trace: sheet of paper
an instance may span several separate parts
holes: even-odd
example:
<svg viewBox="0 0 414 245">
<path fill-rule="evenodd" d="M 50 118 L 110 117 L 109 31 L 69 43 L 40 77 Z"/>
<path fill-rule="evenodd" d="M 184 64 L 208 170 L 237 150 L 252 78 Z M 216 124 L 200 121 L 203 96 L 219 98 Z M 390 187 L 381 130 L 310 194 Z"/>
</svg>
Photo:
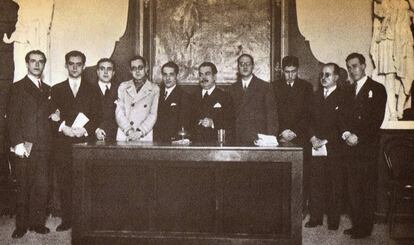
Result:
<svg viewBox="0 0 414 245">
<path fill-rule="evenodd" d="M 326 145 L 324 145 L 322 146 L 316 150 L 313 147 L 312 150 L 312 156 L 327 156 L 327 150 Z"/>
<path fill-rule="evenodd" d="M 85 126 L 89 121 L 89 119 L 84 113 L 80 112 L 77 116 L 71 127 L 74 128 L 81 128 Z"/>
</svg>

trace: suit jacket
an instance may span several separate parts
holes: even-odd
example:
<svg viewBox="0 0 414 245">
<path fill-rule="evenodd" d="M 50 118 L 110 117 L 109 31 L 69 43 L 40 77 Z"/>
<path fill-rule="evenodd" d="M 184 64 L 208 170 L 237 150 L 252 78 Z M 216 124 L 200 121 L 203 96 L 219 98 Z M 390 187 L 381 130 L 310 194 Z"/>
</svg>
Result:
<svg viewBox="0 0 414 245">
<path fill-rule="evenodd" d="M 222 89 L 216 87 L 208 97 L 207 99 L 202 97 L 202 90 L 201 88 L 197 90 L 196 94 L 193 95 L 192 104 L 191 136 L 193 141 L 204 143 L 214 143 L 218 141 L 217 129 L 226 129 L 226 142 L 231 143 L 232 139 L 234 120 L 233 103 L 230 95 Z M 212 119 L 214 123 L 214 128 L 206 128 L 198 124 L 199 120 L 206 117 Z"/>
<path fill-rule="evenodd" d="M 293 143 L 303 146 L 309 140 L 308 133 L 309 110 L 312 94 L 312 88 L 311 84 L 301 79 L 296 79 L 292 87 L 286 84 L 285 80 L 277 81 L 274 86 L 277 106 L 279 115 L 279 121 L 280 133 L 287 129 L 291 130 L 298 136 L 293 141 Z"/>
<path fill-rule="evenodd" d="M 67 150 L 71 150 L 71 144 L 83 142 L 95 139 L 95 131 L 99 124 L 99 120 L 101 113 L 101 109 L 99 96 L 93 84 L 87 81 L 82 78 L 76 97 L 73 95 L 68 79 L 62 82 L 57 84 L 52 87 L 52 101 L 55 107 L 60 110 L 60 120 L 59 124 L 64 121 L 67 126 L 71 126 L 79 113 L 81 112 L 90 119 L 85 126 L 88 136 L 78 138 L 65 136 L 62 131 L 57 134 L 57 147 Z"/>
<path fill-rule="evenodd" d="M 337 157 L 343 155 L 343 149 L 341 148 L 343 144 L 341 137 L 341 129 L 343 126 L 343 115 L 345 108 L 345 91 L 338 87 L 325 99 L 323 93 L 323 88 L 320 89 L 313 94 L 310 110 L 309 133 L 309 137 L 315 136 L 320 139 L 326 139 L 328 142 L 326 146 L 329 157 Z"/>
<path fill-rule="evenodd" d="M 253 76 L 246 92 L 243 89 L 242 81 L 240 79 L 230 87 L 230 91 L 235 107 L 235 129 L 236 144 L 241 144 L 252 145 L 257 136 L 258 133 L 274 135 L 277 135 L 279 129 L 277 109 L 273 92 L 270 84 L 254 76 Z"/>
<path fill-rule="evenodd" d="M 52 144 L 52 131 L 51 122 L 49 119 L 50 114 L 54 111 L 51 102 L 51 90 L 49 86 L 43 83 L 40 90 L 27 76 L 12 85 L 10 99 L 8 109 L 9 133 L 11 146 L 26 142 L 25 141 L 33 143 L 32 151 L 49 151 Z"/>
<path fill-rule="evenodd" d="M 164 99 L 165 87 L 161 86 L 160 95 L 158 105 L 157 120 L 154 127 L 154 141 L 165 142 L 171 142 L 171 138 L 176 138 L 178 132 L 183 126 L 185 130 L 189 130 L 190 122 L 191 107 L 189 95 L 177 86 L 173 89 L 165 101 Z"/>
<path fill-rule="evenodd" d="M 121 83 L 118 90 L 118 96 L 116 110 L 116 119 L 118 126 L 117 135 L 116 139 L 119 141 L 124 141 L 128 138 L 125 134 L 129 129 L 140 130 L 144 137 L 140 140 L 149 141 L 153 141 L 153 136 L 152 131 L 156 121 L 157 117 L 159 94 L 159 86 L 147 80 L 144 84 L 137 94 L 137 92 L 133 81 L 129 80 Z"/>
<path fill-rule="evenodd" d="M 385 87 L 381 84 L 368 77 L 367 81 L 361 88 L 357 96 L 356 97 L 353 89 L 349 89 L 346 102 L 347 102 L 347 113 L 344 119 L 345 124 L 341 132 L 349 131 L 352 133 L 357 135 L 358 139 L 358 144 L 353 147 L 347 147 L 354 154 L 369 157 L 376 157 L 378 153 L 379 137 L 380 127 L 383 121 L 385 110 L 385 106 L 387 98 Z"/>
<path fill-rule="evenodd" d="M 115 118 L 115 112 L 117 96 L 118 88 L 118 84 L 112 83 L 108 94 L 104 95 L 99 86 L 97 82 L 95 86 L 100 99 L 101 113 L 98 127 L 104 130 L 106 134 L 106 139 L 114 141 L 116 138 L 117 128 L 117 124 Z"/>
</svg>

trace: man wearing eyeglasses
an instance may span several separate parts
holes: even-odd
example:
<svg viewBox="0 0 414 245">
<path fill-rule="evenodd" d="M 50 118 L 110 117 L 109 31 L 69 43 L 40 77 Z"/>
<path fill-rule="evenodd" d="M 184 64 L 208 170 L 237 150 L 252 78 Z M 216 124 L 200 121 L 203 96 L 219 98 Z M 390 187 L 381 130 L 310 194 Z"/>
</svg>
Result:
<svg viewBox="0 0 414 245">
<path fill-rule="evenodd" d="M 235 143 L 243 145 L 252 145 L 257 137 L 257 133 L 272 135 L 277 135 L 278 131 L 278 117 L 274 95 L 270 84 L 253 75 L 254 64 L 254 60 L 252 56 L 248 54 L 243 54 L 237 59 L 238 67 L 238 79 L 230 88 L 230 93 L 234 103 L 236 120 L 235 121 Z"/>
<path fill-rule="evenodd" d="M 340 135 L 340 130 L 342 123 L 345 99 L 344 89 L 340 89 L 337 85 L 340 69 L 338 65 L 334 63 L 328 63 L 323 66 L 320 83 L 323 86 L 313 94 L 310 109 L 309 133 L 312 146 L 312 156 L 310 160 L 310 205 L 309 203 L 310 218 L 304 227 L 312 228 L 323 224 L 323 214 L 326 213 L 328 217 L 327 221 L 329 230 L 337 230 L 339 226 L 341 198 L 343 191 L 343 171 L 344 167 L 341 158 L 343 151 L 341 150 L 342 142 Z"/>
<path fill-rule="evenodd" d="M 116 121 L 118 125 L 116 140 L 119 141 L 153 141 L 153 128 L 156 122 L 159 96 L 159 87 L 155 84 L 149 81 L 147 76 L 148 68 L 146 60 L 140 55 L 133 57 L 130 61 L 130 72 L 133 78 L 132 80 L 126 81 L 121 83 L 118 89 L 118 95 L 117 104 L 115 112 Z"/>
</svg>

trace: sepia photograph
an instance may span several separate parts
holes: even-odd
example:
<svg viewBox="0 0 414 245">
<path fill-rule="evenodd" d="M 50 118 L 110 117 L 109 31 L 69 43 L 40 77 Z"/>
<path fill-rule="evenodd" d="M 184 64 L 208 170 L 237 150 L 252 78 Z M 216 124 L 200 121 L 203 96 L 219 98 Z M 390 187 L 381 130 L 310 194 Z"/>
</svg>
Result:
<svg viewBox="0 0 414 245">
<path fill-rule="evenodd" d="M 406 245 L 414 243 L 414 88 L 414 0 L 67 0 L 0 0 L 0 245 L 127 245 L 301 245 Z"/>
</svg>

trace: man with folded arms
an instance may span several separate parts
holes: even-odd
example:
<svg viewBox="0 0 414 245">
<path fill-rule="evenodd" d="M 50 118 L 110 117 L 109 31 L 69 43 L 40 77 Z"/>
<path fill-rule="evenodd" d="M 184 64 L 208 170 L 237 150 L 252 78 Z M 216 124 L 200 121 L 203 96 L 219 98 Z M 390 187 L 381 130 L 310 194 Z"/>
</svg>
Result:
<svg viewBox="0 0 414 245">
<path fill-rule="evenodd" d="M 173 62 L 167 62 L 161 67 L 162 77 L 162 83 L 160 91 L 160 95 L 158 105 L 157 120 L 154 129 L 154 141 L 161 142 L 170 142 L 174 139 L 177 139 L 177 132 L 183 128 L 186 132 L 189 128 L 190 104 L 189 95 L 179 87 L 177 85 L 177 77 L 179 70 L 178 65 Z"/>
<path fill-rule="evenodd" d="M 94 139 L 94 135 L 98 125 L 98 121 L 101 111 L 99 94 L 92 83 L 86 81 L 82 78 L 82 74 L 85 67 L 86 58 L 84 54 L 79 51 L 71 51 L 65 55 L 65 66 L 68 71 L 68 79 L 52 87 L 52 100 L 55 106 L 60 112 L 60 117 L 58 133 L 56 138 L 54 154 L 54 163 L 56 167 L 58 189 L 60 193 L 60 198 L 62 222 L 56 229 L 58 231 L 64 231 L 71 228 L 72 223 L 72 144 Z M 81 113 L 86 116 L 87 120 L 79 125 L 74 125 L 75 119 L 80 118 Z"/>
<path fill-rule="evenodd" d="M 42 74 L 45 66 L 46 60 L 45 54 L 38 50 L 34 50 L 27 53 L 25 58 L 28 74 L 21 80 L 12 85 L 8 111 L 9 130 L 10 142 L 16 157 L 14 160 L 17 182 L 17 194 L 16 227 L 12 235 L 13 238 L 21 238 L 26 233 L 28 229 L 40 234 L 45 234 L 51 232 L 45 225 L 48 188 L 48 180 L 47 176 L 50 153 L 50 149 L 52 145 L 52 128 L 50 116 L 53 110 L 50 99 L 50 87 L 42 82 Z"/>
<path fill-rule="evenodd" d="M 218 129 L 225 129 L 226 139 L 227 143 L 231 142 L 234 119 L 233 112 L 233 104 L 230 95 L 221 89 L 216 87 L 216 82 L 217 68 L 212 62 L 203 62 L 199 67 L 199 79 L 200 89 L 193 95 L 192 106 L 192 118 L 191 122 L 192 126 L 192 138 L 195 142 L 215 144 L 218 139 Z"/>
</svg>

